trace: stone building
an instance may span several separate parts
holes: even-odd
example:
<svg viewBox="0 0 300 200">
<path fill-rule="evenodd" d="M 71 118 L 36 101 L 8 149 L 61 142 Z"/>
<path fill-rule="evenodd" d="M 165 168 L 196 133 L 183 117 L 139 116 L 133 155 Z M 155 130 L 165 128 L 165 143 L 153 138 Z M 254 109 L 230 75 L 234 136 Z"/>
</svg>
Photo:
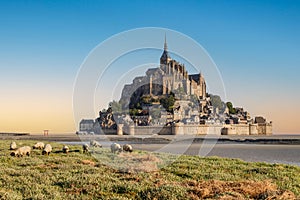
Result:
<svg viewBox="0 0 300 200">
<path fill-rule="evenodd" d="M 87 133 L 95 131 L 94 130 L 94 120 L 90 119 L 82 119 L 79 124 L 79 131 L 83 132 L 87 132 Z"/>
<path fill-rule="evenodd" d="M 184 65 L 171 58 L 168 51 L 166 39 L 165 38 L 164 48 L 163 52 L 160 58 L 160 67 L 156 68 L 151 68 L 146 71 L 146 76 L 142 76 L 134 78 L 133 83 L 125 85 L 123 89 L 121 98 L 126 102 L 137 102 L 141 96 L 147 95 L 152 96 L 159 96 L 169 94 L 177 90 L 183 90 L 186 96 L 193 95 L 197 96 L 199 100 L 207 98 L 206 83 L 204 78 L 201 73 L 197 74 L 191 74 L 189 75 Z"/>
</svg>

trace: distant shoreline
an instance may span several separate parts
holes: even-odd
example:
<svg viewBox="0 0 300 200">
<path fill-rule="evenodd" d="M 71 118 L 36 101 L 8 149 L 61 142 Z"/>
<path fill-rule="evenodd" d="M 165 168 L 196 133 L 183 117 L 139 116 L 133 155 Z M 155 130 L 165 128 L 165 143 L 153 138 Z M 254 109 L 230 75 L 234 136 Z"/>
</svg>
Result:
<svg viewBox="0 0 300 200">
<path fill-rule="evenodd" d="M 0 136 L 21 136 L 30 135 L 30 133 L 25 133 L 27 132 L 22 133 L 18 132 L 0 132 Z"/>
<path fill-rule="evenodd" d="M 189 135 L 182 135 L 178 136 L 170 135 L 138 135 L 134 136 L 126 135 L 121 136 L 115 135 L 91 135 L 79 136 L 75 134 L 50 134 L 46 136 L 39 134 L 19 133 L 0 133 L 0 139 L 5 140 L 39 140 L 43 141 L 68 142 L 73 142 L 86 141 L 94 139 L 98 140 L 119 141 L 126 141 L 132 143 L 154 143 L 152 144 L 159 143 L 168 143 L 176 141 L 191 140 L 195 143 L 200 143 L 204 141 L 218 141 L 216 142 L 221 143 L 260 144 L 281 144 L 300 145 L 300 135 L 281 135 L 263 136 L 233 135 L 232 136 L 224 135 L 220 136 L 216 135 L 199 135 L 195 136 Z"/>
</svg>

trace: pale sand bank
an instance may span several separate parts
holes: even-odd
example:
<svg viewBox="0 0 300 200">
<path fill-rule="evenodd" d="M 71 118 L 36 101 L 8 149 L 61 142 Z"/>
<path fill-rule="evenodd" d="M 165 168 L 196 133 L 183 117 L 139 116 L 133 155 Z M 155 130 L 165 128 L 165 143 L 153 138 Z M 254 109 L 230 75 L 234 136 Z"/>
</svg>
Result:
<svg viewBox="0 0 300 200">
<path fill-rule="evenodd" d="M 193 142 L 213 141 L 218 141 L 218 143 L 228 143 L 265 144 L 293 144 L 297 145 L 300 144 L 300 135 L 283 135 L 261 136 L 256 136 L 234 135 L 230 136 L 204 135 L 191 136 L 187 135 L 178 136 L 170 135 L 151 135 L 153 136 L 145 135 L 137 135 L 133 136 L 125 135 L 121 136 L 113 135 L 89 135 L 79 136 L 73 133 L 71 134 L 50 134 L 46 136 L 39 134 L 6 134 L 0 133 L 0 139 L 11 140 L 31 140 L 54 141 L 67 141 L 72 142 L 81 141 L 85 141 L 93 139 L 99 140 L 120 141 L 128 141 L 134 143 L 168 143 L 172 141 L 181 141 L 186 140 L 188 141 L 193 140 Z"/>
</svg>

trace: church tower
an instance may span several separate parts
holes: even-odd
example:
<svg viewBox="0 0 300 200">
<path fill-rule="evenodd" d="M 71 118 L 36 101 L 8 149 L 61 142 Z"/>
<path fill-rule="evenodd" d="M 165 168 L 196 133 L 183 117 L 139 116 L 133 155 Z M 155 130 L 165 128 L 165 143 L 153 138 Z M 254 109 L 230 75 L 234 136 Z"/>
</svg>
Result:
<svg viewBox="0 0 300 200">
<path fill-rule="evenodd" d="M 164 50 L 162 55 L 160 59 L 160 64 L 162 65 L 166 65 L 170 62 L 168 61 L 171 61 L 171 57 L 169 55 L 167 47 L 166 35 L 165 35 Z"/>
</svg>

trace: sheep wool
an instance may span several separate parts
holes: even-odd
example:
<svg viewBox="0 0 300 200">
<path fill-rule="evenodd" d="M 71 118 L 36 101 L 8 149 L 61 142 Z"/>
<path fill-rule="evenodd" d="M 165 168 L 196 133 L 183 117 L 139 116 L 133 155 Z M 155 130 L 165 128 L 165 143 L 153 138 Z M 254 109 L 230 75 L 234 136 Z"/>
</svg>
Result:
<svg viewBox="0 0 300 200">
<path fill-rule="evenodd" d="M 11 142 L 10 146 L 10 150 L 16 150 L 17 149 L 17 145 L 16 142 Z"/>
<path fill-rule="evenodd" d="M 33 144 L 33 149 L 44 149 L 45 146 L 43 142 L 37 142 L 34 146 Z"/>
<path fill-rule="evenodd" d="M 50 144 L 46 144 L 42 152 L 42 155 L 49 155 L 52 151 L 52 146 Z"/>
<path fill-rule="evenodd" d="M 12 152 L 11 151 L 11 156 L 22 157 L 25 155 L 30 156 L 31 149 L 32 148 L 28 146 L 25 146 L 21 147 L 16 150 Z"/>
<path fill-rule="evenodd" d="M 90 141 L 90 145 L 93 147 L 97 147 L 101 148 L 102 146 L 100 143 L 95 140 L 91 140 L 93 141 Z"/>
<path fill-rule="evenodd" d="M 133 150 L 132 146 L 130 144 L 126 144 L 124 145 L 123 146 L 123 151 L 128 152 L 130 152 L 130 154 Z"/>
<path fill-rule="evenodd" d="M 63 153 L 68 153 L 69 151 L 69 147 L 65 145 L 64 145 L 62 149 Z"/>
<path fill-rule="evenodd" d="M 85 153 L 89 152 L 89 145 L 87 144 L 83 144 L 82 149 L 83 147 L 83 153 Z"/>
<path fill-rule="evenodd" d="M 121 145 L 117 143 L 113 143 L 111 146 L 111 152 L 113 153 L 117 153 L 122 151 L 122 149 Z"/>
</svg>

